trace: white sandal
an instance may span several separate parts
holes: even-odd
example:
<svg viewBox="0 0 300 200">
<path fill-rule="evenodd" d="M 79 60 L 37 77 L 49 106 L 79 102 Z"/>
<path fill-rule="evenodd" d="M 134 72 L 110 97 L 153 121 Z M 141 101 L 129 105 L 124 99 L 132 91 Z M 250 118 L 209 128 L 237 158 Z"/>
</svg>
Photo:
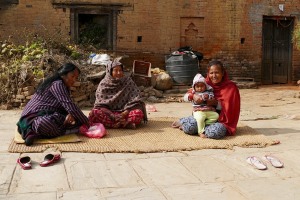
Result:
<svg viewBox="0 0 300 200">
<path fill-rule="evenodd" d="M 273 156 L 269 155 L 265 155 L 263 158 L 271 163 L 271 165 L 277 168 L 282 168 L 284 166 L 283 162 L 282 162 L 277 158 Z"/>
<path fill-rule="evenodd" d="M 251 165 L 260 170 L 266 170 L 267 168 L 267 167 L 263 162 L 259 160 L 260 159 L 254 156 L 251 156 L 247 158 L 247 162 Z"/>
</svg>

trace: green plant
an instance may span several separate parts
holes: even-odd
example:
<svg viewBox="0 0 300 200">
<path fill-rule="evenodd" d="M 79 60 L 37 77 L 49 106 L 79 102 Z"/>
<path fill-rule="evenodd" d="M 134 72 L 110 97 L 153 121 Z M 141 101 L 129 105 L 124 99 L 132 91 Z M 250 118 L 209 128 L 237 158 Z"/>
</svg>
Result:
<svg viewBox="0 0 300 200">
<path fill-rule="evenodd" d="M 25 42 L 22 46 L 21 44 L 18 45 L 8 40 L 0 41 L 0 65 L 1 63 L 0 72 L 0 104 L 4 104 L 10 102 L 17 93 L 18 89 L 26 84 L 31 80 L 35 78 L 44 78 L 44 70 L 40 66 L 41 60 L 48 51 L 45 46 L 45 43 L 41 40 L 36 39 L 34 40 Z"/>
<path fill-rule="evenodd" d="M 86 46 L 84 45 L 76 45 L 70 42 L 63 37 L 59 37 L 59 31 L 56 35 L 44 34 L 40 33 L 39 35 L 30 31 L 31 30 L 23 29 L 25 30 L 15 35 L 10 36 L 4 40 L 0 41 L 0 105 L 6 104 L 7 105 L 12 105 L 12 107 L 16 107 L 21 104 L 17 100 L 16 95 L 21 94 L 24 87 L 31 86 L 36 87 L 40 81 L 54 72 L 57 68 L 61 66 L 61 63 L 68 61 L 88 58 L 91 51 L 95 53 L 96 49 L 91 45 Z"/>
<path fill-rule="evenodd" d="M 298 24 L 295 28 L 293 32 L 293 41 L 298 49 L 300 50 L 300 24 Z"/>
<path fill-rule="evenodd" d="M 79 43 L 81 44 L 88 45 L 92 45 L 96 47 L 97 48 L 107 48 L 107 30 L 105 26 L 98 24 L 93 23 L 89 23 L 87 24 L 86 24 L 80 28 L 80 32 Z"/>
</svg>

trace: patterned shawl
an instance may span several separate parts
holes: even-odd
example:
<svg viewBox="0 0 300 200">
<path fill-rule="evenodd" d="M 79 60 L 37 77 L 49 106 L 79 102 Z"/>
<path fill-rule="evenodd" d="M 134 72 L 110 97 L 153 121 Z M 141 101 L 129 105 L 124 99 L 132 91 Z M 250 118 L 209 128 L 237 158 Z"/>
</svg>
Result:
<svg viewBox="0 0 300 200">
<path fill-rule="evenodd" d="M 219 122 L 225 125 L 228 135 L 235 135 L 237 124 L 239 119 L 240 111 L 240 96 L 238 88 L 236 84 L 230 80 L 229 79 L 226 71 L 224 71 L 223 79 L 220 83 L 214 84 L 210 81 L 209 76 L 209 74 L 207 74 L 206 81 L 209 85 L 213 87 L 214 91 L 215 98 L 221 103 L 221 112 L 219 116 Z"/>
<path fill-rule="evenodd" d="M 123 112 L 124 110 L 128 110 L 139 109 L 143 111 L 144 115 L 144 121 L 147 122 L 147 113 L 145 108 L 145 104 L 142 100 L 141 95 L 140 97 L 140 92 L 137 86 L 130 76 L 125 76 L 119 79 L 112 78 L 112 71 L 114 67 L 119 66 L 124 66 L 120 62 L 116 60 L 108 63 L 106 67 L 106 74 L 104 78 L 100 82 L 97 89 L 96 94 L 96 100 L 93 108 L 98 108 L 103 107 L 107 108 L 112 111 L 116 111 Z"/>
</svg>

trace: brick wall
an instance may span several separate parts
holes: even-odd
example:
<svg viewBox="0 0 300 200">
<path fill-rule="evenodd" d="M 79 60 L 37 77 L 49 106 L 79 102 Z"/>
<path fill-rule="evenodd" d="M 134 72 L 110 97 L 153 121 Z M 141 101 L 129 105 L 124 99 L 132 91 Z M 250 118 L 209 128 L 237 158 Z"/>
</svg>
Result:
<svg viewBox="0 0 300 200">
<path fill-rule="evenodd" d="M 26 39 L 26 34 L 28 31 L 49 37 L 62 39 L 63 38 L 69 37 L 70 25 L 70 14 L 68 9 L 55 9 L 52 5 L 49 0 L 20 0 L 18 5 L 5 6 L 1 7 L 0 14 L 0 37 L 3 38 L 7 37 L 9 35 L 13 35 L 14 39 L 21 42 L 22 40 Z"/>
<path fill-rule="evenodd" d="M 92 4 L 96 2 L 104 4 L 122 3 L 129 5 L 119 13 L 117 23 L 117 33 L 116 42 L 118 52 L 122 52 L 129 55 L 128 62 L 129 66 L 133 59 L 141 59 L 152 62 L 154 67 L 159 67 L 164 69 L 164 56 L 177 49 L 183 44 L 191 44 L 191 38 L 195 37 L 196 50 L 204 53 L 204 59 L 201 63 L 200 72 L 205 73 L 207 62 L 212 59 L 218 59 L 222 60 L 229 71 L 231 76 L 245 76 L 253 78 L 258 82 L 261 82 L 262 36 L 262 26 L 263 16 L 294 16 L 296 25 L 300 16 L 300 4 L 299 0 L 273 0 L 269 1 L 253 0 L 236 0 L 232 1 L 220 0 L 183 0 L 179 1 L 169 0 L 140 0 L 136 1 L 132 0 L 77 0 L 72 2 L 84 2 L 87 4 Z M 14 5 L 8 8 L 2 8 L 0 11 L 0 35 L 3 37 L 12 32 L 17 30 L 21 30 L 25 27 L 38 31 L 47 30 L 47 33 L 55 33 L 59 32 L 66 37 L 69 35 L 70 27 L 70 9 L 55 8 L 48 0 L 20 0 L 18 5 Z M 299 50 L 293 48 L 292 63 L 292 81 L 300 80 L 300 65 Z M 278 4 L 284 4 L 284 11 L 279 11 Z M 55 2 L 68 2 L 63 0 L 52 0 Z M 191 23 L 187 23 L 190 19 Z"/>
</svg>

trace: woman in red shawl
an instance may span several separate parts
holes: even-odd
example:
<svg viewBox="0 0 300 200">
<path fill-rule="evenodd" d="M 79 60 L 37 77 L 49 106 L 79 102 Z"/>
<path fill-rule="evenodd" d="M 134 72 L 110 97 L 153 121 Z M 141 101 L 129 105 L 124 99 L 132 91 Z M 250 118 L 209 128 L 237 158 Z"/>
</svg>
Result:
<svg viewBox="0 0 300 200">
<path fill-rule="evenodd" d="M 206 79 L 207 83 L 213 87 L 214 91 L 215 97 L 218 101 L 219 107 L 221 108 L 219 117 L 218 121 L 226 127 L 227 131 L 226 135 L 235 135 L 240 113 L 240 96 L 238 88 L 236 84 L 229 79 L 226 71 L 223 65 L 220 61 L 213 61 L 209 63 L 208 72 Z"/>
<path fill-rule="evenodd" d="M 210 125 L 205 128 L 205 134 L 207 138 L 219 139 L 227 135 L 231 136 L 235 135 L 240 113 L 240 96 L 238 88 L 235 83 L 229 80 L 227 73 L 223 65 L 220 61 L 211 61 L 208 66 L 207 73 L 206 81 L 213 89 L 216 100 L 208 100 L 205 102 L 209 105 L 213 105 L 216 106 L 219 113 L 219 117 L 218 122 Z M 189 92 L 185 95 L 188 95 L 189 100 L 199 104 L 203 103 L 203 101 L 199 95 Z M 188 134 L 194 134 L 193 132 Z"/>
<path fill-rule="evenodd" d="M 144 118 L 144 122 L 148 121 L 147 120 L 147 115 L 144 103 L 141 98 L 139 89 L 130 76 L 125 76 L 123 69 L 123 64 L 117 60 L 108 63 L 106 69 L 106 74 L 99 84 L 96 93 L 96 99 L 93 110 L 89 114 L 89 119 L 90 123 L 101 123 L 107 128 L 130 128 L 134 129 Z"/>
</svg>

